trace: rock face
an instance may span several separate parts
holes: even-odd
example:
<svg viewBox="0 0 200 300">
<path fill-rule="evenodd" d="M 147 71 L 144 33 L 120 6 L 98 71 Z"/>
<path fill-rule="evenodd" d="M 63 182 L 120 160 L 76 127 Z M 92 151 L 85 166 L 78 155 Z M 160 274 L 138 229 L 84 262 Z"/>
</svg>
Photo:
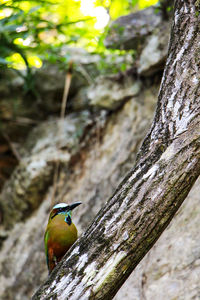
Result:
<svg viewBox="0 0 200 300">
<path fill-rule="evenodd" d="M 107 117 L 103 111 L 97 118 L 95 124 L 80 134 L 77 140 L 77 134 L 76 117 L 70 115 L 65 119 L 65 137 L 60 141 L 61 149 L 59 145 L 53 145 L 53 141 L 57 141 L 58 131 L 52 129 L 51 123 L 42 125 L 43 130 L 39 127 L 31 134 L 27 143 L 27 149 L 31 163 L 36 169 L 29 168 L 30 172 L 42 173 L 41 168 L 36 167 L 39 160 L 47 161 L 49 157 L 53 160 L 60 159 L 60 168 L 58 186 L 58 197 L 54 200 L 68 202 L 79 201 L 83 202 L 79 215 L 74 215 L 73 219 L 79 229 L 80 233 L 85 230 L 95 215 L 115 189 L 125 174 L 133 165 L 136 153 L 144 135 L 149 126 L 155 106 L 158 89 L 158 85 L 147 88 L 136 97 L 132 97 L 119 111 Z M 23 210 L 20 206 L 20 215 L 13 219 L 11 224 L 14 228 L 10 231 L 4 231 L 3 238 L 7 238 L 2 246 L 0 267 L 2 284 L 0 288 L 1 299 L 14 299 L 10 288 L 15 291 L 15 299 L 28 299 L 42 281 L 47 275 L 43 244 L 43 235 L 51 203 L 52 188 L 50 184 L 37 200 L 40 204 L 31 217 L 25 218 Z M 3 189 L 1 201 L 7 203 L 2 208 L 3 215 L 10 214 L 9 210 L 18 210 L 4 197 L 4 193 L 9 192 L 8 187 L 13 183 L 13 176 Z M 26 199 L 26 188 L 21 192 L 21 199 Z M 18 173 L 23 173 L 24 169 L 21 163 L 18 167 Z M 10 219 L 6 217 L 4 221 L 4 230 L 5 230 Z M 83 124 L 91 124 L 89 114 Z M 40 138 L 36 140 L 32 137 L 38 134 Z M 29 190 L 30 198 L 34 190 Z M 80 120 L 83 113 L 79 113 Z M 28 285 L 24 283 L 28 278 Z M 60 151 L 57 156 L 55 151 Z M 30 173 L 30 180 L 33 178 Z"/>
<path fill-rule="evenodd" d="M 139 58 L 138 65 L 138 73 L 141 75 L 147 76 L 151 75 L 151 74 L 163 69 L 167 55 L 168 45 L 169 35 L 170 31 L 170 27 L 168 22 L 163 22 L 158 28 L 154 30 L 152 34 L 146 39 L 146 44 L 141 53 Z"/>
<path fill-rule="evenodd" d="M 133 49 L 137 51 L 141 51 L 145 44 L 145 40 L 160 24 L 163 21 L 161 13 L 156 13 L 155 7 L 150 7 L 145 10 L 130 14 L 119 18 L 112 23 L 108 36 L 105 43 L 108 48 L 115 48 L 128 50 Z"/>
<path fill-rule="evenodd" d="M 76 98 L 79 111 L 73 112 L 73 106 L 64 120 L 60 120 L 52 114 L 51 118 L 42 122 L 32 130 L 26 140 L 21 145 L 19 152 L 21 159 L 18 165 L 4 186 L 0 195 L 0 215 L 1 219 L 0 242 L 0 300 L 25 300 L 30 299 L 32 295 L 47 276 L 47 270 L 44 252 L 43 237 L 50 208 L 54 203 L 62 201 L 70 203 L 76 201 L 83 202 L 79 210 L 79 214 L 74 214 L 73 219 L 77 226 L 80 234 L 84 231 L 108 198 L 112 194 L 127 172 L 133 167 L 137 152 L 144 137 L 151 123 L 156 103 L 160 80 L 160 75 L 155 74 L 156 70 L 161 70 L 166 55 L 167 43 L 164 33 L 168 34 L 167 21 L 159 28 L 162 19 L 161 15 L 154 15 L 154 8 L 115 21 L 125 24 L 130 21 L 130 29 L 126 28 L 120 36 L 124 48 L 127 44 L 127 32 L 132 33 L 134 42 L 135 36 L 133 27 L 134 19 L 142 24 L 137 37 L 141 36 L 142 42 L 138 58 L 137 72 L 146 76 L 145 78 L 129 75 L 123 77 L 109 76 L 98 77 L 91 83 L 84 84 L 75 91 L 71 100 Z M 199 213 L 199 180 L 193 188 L 179 212 L 165 232 L 116 295 L 115 299 L 139 300 L 166 299 L 199 299 L 200 258 L 199 233 L 200 224 Z M 45 95 L 55 95 L 48 83 L 42 86 Z M 155 51 L 147 65 L 150 49 Z M 56 168 L 58 169 L 56 186 L 54 181 Z M 163 29 L 163 39 L 158 36 Z M 159 48 L 159 44 L 163 44 L 163 51 Z M 92 56 L 93 65 L 96 58 Z M 60 81 L 60 89 L 64 89 Z"/>
<path fill-rule="evenodd" d="M 136 51 L 137 61 L 137 70 L 140 75 L 148 76 L 158 71 L 163 69 L 167 54 L 168 44 L 170 29 L 170 19 L 163 19 L 162 11 L 155 7 L 150 7 L 142 11 L 125 16 L 121 17 L 112 23 L 109 34 L 106 40 L 106 46 L 110 48 L 121 49 L 127 50 L 132 49 Z"/>
<path fill-rule="evenodd" d="M 122 79 L 116 82 L 116 76 L 97 77 L 95 84 L 91 85 L 88 89 L 87 94 L 89 102 L 91 106 L 95 106 L 100 108 L 104 108 L 110 110 L 114 110 L 118 108 L 126 101 L 138 95 L 140 91 L 141 87 L 141 83 L 139 80 L 135 80 L 132 76 L 127 76 L 126 79 L 120 78 Z"/>
<path fill-rule="evenodd" d="M 84 111 L 77 115 L 75 114 L 70 115 L 68 119 L 57 121 L 59 120 L 46 121 L 32 131 L 26 142 L 26 145 L 24 151 L 21 150 L 21 160 L 12 175 L 9 182 L 6 183 L 0 197 L 1 207 L 2 213 L 4 217 L 3 221 L 5 228 L 12 227 L 16 222 L 26 219 L 40 204 L 45 192 L 51 184 L 56 163 L 58 161 L 67 167 L 70 157 L 76 155 L 77 151 L 80 151 L 80 141 L 85 131 L 92 123 L 91 117 L 88 111 Z"/>
<path fill-rule="evenodd" d="M 21 146 L 25 142 L 27 135 L 33 127 L 46 120 L 51 116 L 57 117 L 60 113 L 62 98 L 66 75 L 66 65 L 64 70 L 59 64 L 50 65 L 46 61 L 41 69 L 33 70 L 34 75 L 31 79 L 32 89 L 31 94 L 25 94 L 24 83 L 24 79 L 17 73 L 10 69 L 6 70 L 0 70 L 0 93 L 1 95 L 0 108 L 1 129 L 0 134 L 0 190 L 4 183 L 9 176 L 20 159 L 20 155 L 15 155 L 21 151 Z M 92 89 L 97 86 L 99 81 L 100 85 L 98 89 L 102 89 L 102 84 L 106 84 L 107 79 L 101 80 L 100 78 L 96 81 L 100 74 L 109 74 L 108 77 L 112 77 L 114 73 L 118 72 L 122 66 L 130 67 L 133 62 L 132 56 L 128 53 L 125 55 L 109 55 L 105 57 L 88 53 L 83 49 L 63 47 L 61 55 L 67 58 L 77 66 L 73 68 L 72 77 L 67 105 L 67 111 L 71 112 L 83 110 L 96 110 L 95 105 L 90 100 L 88 95 L 89 91 L 88 87 L 92 86 Z M 122 102 L 130 95 L 130 85 L 124 83 L 123 91 L 119 93 L 122 96 L 109 101 L 109 105 L 111 110 L 115 109 Z M 98 99 L 98 107 L 103 107 L 103 102 L 101 106 Z M 25 71 L 21 71 L 23 76 L 25 76 Z M 115 80 L 112 80 L 113 84 L 115 84 Z M 110 92 L 105 92 L 108 96 Z"/>
</svg>

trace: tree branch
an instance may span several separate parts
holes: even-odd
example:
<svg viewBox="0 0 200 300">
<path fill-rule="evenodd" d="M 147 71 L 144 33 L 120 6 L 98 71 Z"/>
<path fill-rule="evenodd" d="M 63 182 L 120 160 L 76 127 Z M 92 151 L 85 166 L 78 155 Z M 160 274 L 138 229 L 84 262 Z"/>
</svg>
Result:
<svg viewBox="0 0 200 300">
<path fill-rule="evenodd" d="M 33 297 L 33 299 L 67 299 L 74 300 L 97 299 L 111 299 L 136 266 L 157 240 L 181 205 L 200 173 L 200 116 L 199 43 L 198 35 L 200 18 L 197 13 L 194 0 L 184 1 L 175 1 L 175 9 L 169 48 L 169 53 L 161 85 L 155 117 L 151 128 L 143 143 L 137 158 L 136 166 L 126 177 L 104 207 L 98 214 L 83 236 L 75 243 L 62 261 L 56 268 L 46 282 Z"/>
</svg>

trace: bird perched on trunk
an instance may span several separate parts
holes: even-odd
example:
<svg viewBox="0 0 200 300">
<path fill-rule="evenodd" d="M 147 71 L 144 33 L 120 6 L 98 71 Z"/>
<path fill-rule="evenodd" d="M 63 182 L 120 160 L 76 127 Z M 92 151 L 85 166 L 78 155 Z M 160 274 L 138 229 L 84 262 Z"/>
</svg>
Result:
<svg viewBox="0 0 200 300">
<path fill-rule="evenodd" d="M 45 233 L 44 239 L 45 243 L 45 250 L 48 269 L 50 274 L 53 269 L 72 245 L 77 239 L 77 231 L 76 226 L 72 223 L 71 213 L 74 208 L 81 204 L 81 202 L 77 202 L 70 205 L 68 205 L 65 203 L 60 203 L 54 206 L 50 213 L 49 219 Z"/>
</svg>

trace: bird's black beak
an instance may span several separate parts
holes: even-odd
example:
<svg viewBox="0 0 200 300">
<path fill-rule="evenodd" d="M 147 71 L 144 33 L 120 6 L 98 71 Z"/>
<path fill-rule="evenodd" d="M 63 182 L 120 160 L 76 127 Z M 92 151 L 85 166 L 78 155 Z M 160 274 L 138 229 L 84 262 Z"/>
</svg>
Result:
<svg viewBox="0 0 200 300">
<path fill-rule="evenodd" d="M 83 203 L 80 202 L 76 202 L 68 206 L 67 210 L 69 211 L 72 210 L 81 204 Z"/>
</svg>

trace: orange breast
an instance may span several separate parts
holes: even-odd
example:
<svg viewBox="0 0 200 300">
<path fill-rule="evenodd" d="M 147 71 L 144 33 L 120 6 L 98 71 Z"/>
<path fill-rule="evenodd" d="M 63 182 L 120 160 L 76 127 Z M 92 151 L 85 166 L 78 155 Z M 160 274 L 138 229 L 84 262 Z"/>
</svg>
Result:
<svg viewBox="0 0 200 300">
<path fill-rule="evenodd" d="M 49 267 L 50 271 L 54 268 L 57 262 L 59 262 L 68 250 L 77 239 L 77 230 L 74 224 L 68 225 L 64 220 L 63 216 L 56 216 L 54 220 L 47 226 L 48 236 L 48 240 L 47 244 L 48 252 Z"/>
</svg>

